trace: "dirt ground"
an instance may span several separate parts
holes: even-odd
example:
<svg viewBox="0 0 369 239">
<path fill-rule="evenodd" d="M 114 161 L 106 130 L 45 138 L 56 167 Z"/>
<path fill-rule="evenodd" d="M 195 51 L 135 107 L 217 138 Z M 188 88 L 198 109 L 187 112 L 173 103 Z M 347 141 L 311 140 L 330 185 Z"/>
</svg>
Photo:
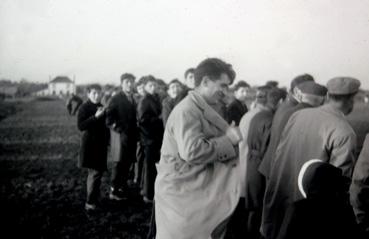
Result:
<svg viewBox="0 0 369 239">
<path fill-rule="evenodd" d="M 59 100 L 48 100 L 44 99 L 15 104 L 17 112 L 12 108 L 6 118 L 0 121 L 0 224 L 9 234 L 8 238 L 19 238 L 23 235 L 33 238 L 145 238 L 149 225 L 151 213 L 151 206 L 142 202 L 137 188 L 131 187 L 131 199 L 121 202 L 112 202 L 107 199 L 108 194 L 110 170 L 104 176 L 102 186 L 102 200 L 103 210 L 93 214 L 86 214 L 83 208 L 85 197 L 85 184 L 86 172 L 76 167 L 79 146 L 80 134 L 76 127 L 76 117 L 68 116 L 63 101 Z M 358 135 L 360 146 L 369 128 L 369 105 L 358 104 L 349 118 L 353 125 Z M 6 235 L 4 230 L 1 235 Z"/>
<path fill-rule="evenodd" d="M 102 204 L 103 210 L 92 214 L 86 214 L 84 210 L 86 172 L 76 167 L 79 147 L 80 133 L 76 126 L 76 117 L 68 116 L 63 101 L 59 100 L 38 100 L 16 105 L 18 112 L 0 121 L 0 225 L 9 232 L 9 238 L 22 238 L 21 235 L 26 235 L 32 238 L 144 238 L 148 230 L 151 213 L 151 206 L 142 202 L 137 188 L 131 187 L 131 199 L 121 202 L 111 202 L 108 198 L 108 192 L 110 171 L 105 174 L 102 185 Z"/>
</svg>

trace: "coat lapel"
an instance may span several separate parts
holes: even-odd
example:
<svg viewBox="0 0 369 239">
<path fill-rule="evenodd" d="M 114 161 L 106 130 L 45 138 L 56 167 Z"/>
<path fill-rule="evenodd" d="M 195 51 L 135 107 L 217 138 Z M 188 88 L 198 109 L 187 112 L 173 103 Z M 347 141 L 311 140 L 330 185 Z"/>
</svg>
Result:
<svg viewBox="0 0 369 239">
<path fill-rule="evenodd" d="M 222 132 L 225 132 L 226 130 L 229 126 L 227 122 L 210 106 L 206 103 L 204 99 L 199 94 L 194 91 L 192 91 L 188 93 L 198 107 L 203 110 L 203 113 L 206 120 L 210 122 L 215 126 Z"/>
</svg>

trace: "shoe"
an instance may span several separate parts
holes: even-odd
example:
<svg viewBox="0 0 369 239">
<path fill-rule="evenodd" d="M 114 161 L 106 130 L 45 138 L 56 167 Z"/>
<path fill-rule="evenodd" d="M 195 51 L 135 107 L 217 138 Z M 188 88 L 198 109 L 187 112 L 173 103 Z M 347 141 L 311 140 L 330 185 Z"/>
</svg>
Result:
<svg viewBox="0 0 369 239">
<path fill-rule="evenodd" d="M 126 196 L 125 198 L 124 193 L 122 189 L 114 190 L 112 187 L 109 195 L 109 199 L 119 201 L 126 199 Z"/>
<path fill-rule="evenodd" d="M 97 208 L 98 207 L 94 204 L 85 203 L 85 210 L 88 211 L 95 211 Z"/>
</svg>

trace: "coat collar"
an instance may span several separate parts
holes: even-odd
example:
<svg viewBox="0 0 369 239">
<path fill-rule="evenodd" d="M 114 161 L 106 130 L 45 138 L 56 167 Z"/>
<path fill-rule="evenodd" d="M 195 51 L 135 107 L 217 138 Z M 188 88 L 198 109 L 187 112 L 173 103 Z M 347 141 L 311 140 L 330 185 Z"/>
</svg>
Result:
<svg viewBox="0 0 369 239">
<path fill-rule="evenodd" d="M 344 116 L 343 112 L 339 111 L 339 110 L 334 108 L 333 106 L 328 103 L 322 106 L 321 107 L 322 110 L 331 114 L 335 115 L 340 118 L 345 118 L 345 114 Z"/>
<path fill-rule="evenodd" d="M 200 94 L 195 91 L 191 91 L 187 93 L 192 100 L 203 112 L 205 119 L 213 124 L 219 129 L 224 132 L 226 131 L 226 130 L 229 126 L 227 122 L 208 104 Z"/>
</svg>

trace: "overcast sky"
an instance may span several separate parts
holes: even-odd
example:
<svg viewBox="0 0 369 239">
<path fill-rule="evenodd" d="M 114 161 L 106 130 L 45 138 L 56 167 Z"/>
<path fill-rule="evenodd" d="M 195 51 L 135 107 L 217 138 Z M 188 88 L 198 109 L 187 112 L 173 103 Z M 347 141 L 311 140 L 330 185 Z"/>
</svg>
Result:
<svg viewBox="0 0 369 239">
<path fill-rule="evenodd" d="M 130 72 L 139 77 L 143 75 L 151 74 L 166 81 L 176 78 L 182 79 L 184 71 L 189 67 L 195 66 L 206 57 L 218 57 L 232 64 L 237 73 L 237 79 L 244 79 L 252 85 L 260 85 L 269 80 L 277 80 L 286 87 L 294 76 L 307 72 L 312 74 L 318 82 L 324 84 L 332 77 L 344 75 L 356 77 L 361 80 L 363 88 L 369 89 L 369 0 L 363 0 L 209 0 L 104 0 L 0 0 L 0 78 L 15 80 L 25 78 L 31 81 L 47 82 L 50 76 L 65 75 L 76 78 L 76 82 L 82 84 L 93 82 L 108 83 L 118 83 L 120 75 L 125 72 Z"/>
</svg>

